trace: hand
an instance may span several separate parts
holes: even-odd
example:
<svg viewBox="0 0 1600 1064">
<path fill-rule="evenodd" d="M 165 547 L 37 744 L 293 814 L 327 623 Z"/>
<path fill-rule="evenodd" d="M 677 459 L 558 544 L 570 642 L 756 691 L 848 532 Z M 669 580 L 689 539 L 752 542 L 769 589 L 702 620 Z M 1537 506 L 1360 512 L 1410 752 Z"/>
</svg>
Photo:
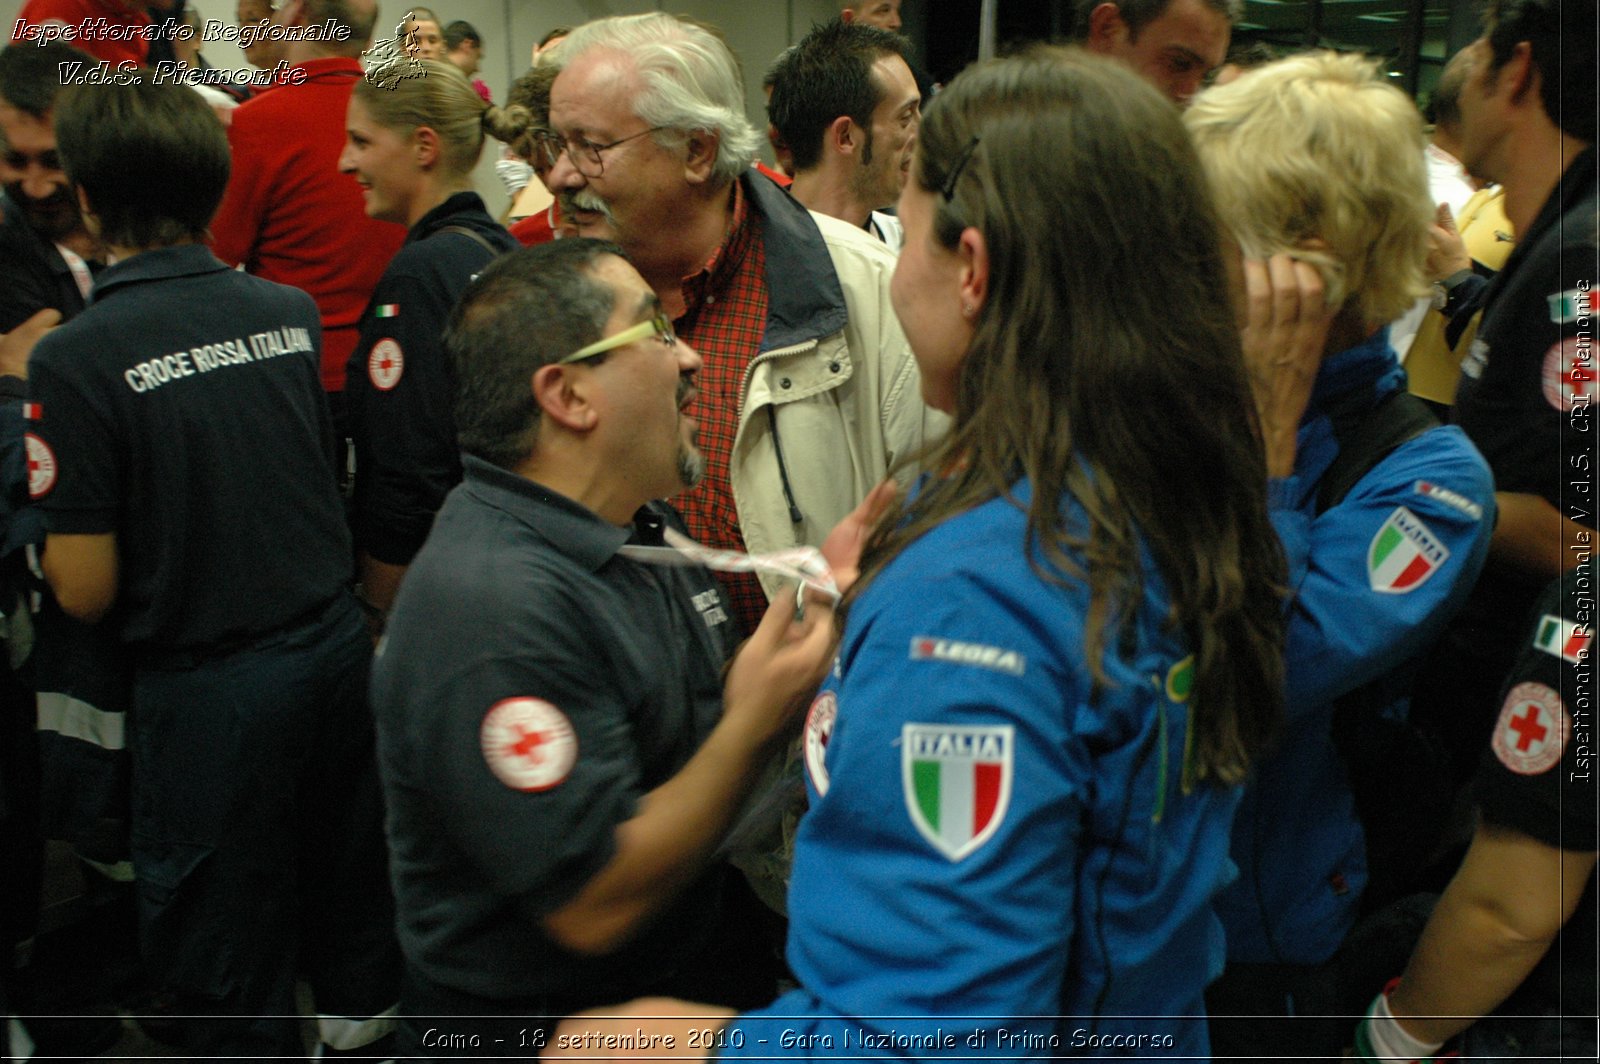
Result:
<svg viewBox="0 0 1600 1064">
<path fill-rule="evenodd" d="M 26 379 L 28 375 L 28 363 L 33 349 L 39 339 L 61 322 L 61 315 L 56 309 L 46 308 L 38 312 L 8 333 L 0 334 L 0 375 L 14 376 Z"/>
<path fill-rule="evenodd" d="M 704 1060 L 715 1041 L 713 1032 L 720 1030 L 737 1014 L 730 1009 L 667 998 L 644 998 L 625 1004 L 577 1013 L 558 1024 L 548 1046 L 540 1053 L 543 1059 L 633 1060 L 683 1059 Z M 640 1047 L 636 1050 L 607 1050 L 608 1036 L 612 1036 L 609 1044 L 620 1044 L 621 1036 L 631 1036 Z"/>
<path fill-rule="evenodd" d="M 836 639 L 832 602 L 820 594 L 808 596 L 803 620 L 795 621 L 795 603 L 789 594 L 775 595 L 755 632 L 744 643 L 729 666 L 724 683 L 725 719 L 739 718 L 755 730 L 755 740 L 761 744 L 784 738 L 810 703 L 830 664 Z"/>
<path fill-rule="evenodd" d="M 1429 281 L 1440 281 L 1460 271 L 1472 268 L 1472 260 L 1466 250 L 1464 242 L 1456 228 L 1451 211 L 1447 204 L 1439 204 L 1434 222 L 1429 228 L 1429 250 L 1425 265 L 1425 272 Z"/>
<path fill-rule="evenodd" d="M 1282 477 L 1292 474 L 1299 423 L 1307 407 L 1327 342 L 1329 329 L 1340 308 L 1328 306 L 1323 278 L 1314 266 L 1282 252 L 1266 261 L 1243 259 L 1246 300 L 1241 342 L 1266 445 L 1269 476 Z"/>
<path fill-rule="evenodd" d="M 841 595 L 848 591 L 859 575 L 859 559 L 863 546 L 895 499 L 898 489 L 893 479 L 885 479 L 872 490 L 857 508 L 840 521 L 823 541 L 820 548 L 832 572 Z"/>
</svg>

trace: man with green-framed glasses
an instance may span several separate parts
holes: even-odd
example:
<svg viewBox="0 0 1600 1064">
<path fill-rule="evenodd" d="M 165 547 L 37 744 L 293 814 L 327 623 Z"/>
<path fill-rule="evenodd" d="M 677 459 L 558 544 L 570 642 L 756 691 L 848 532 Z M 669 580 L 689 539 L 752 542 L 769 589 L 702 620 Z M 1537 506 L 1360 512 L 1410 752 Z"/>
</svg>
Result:
<svg viewBox="0 0 1600 1064">
<path fill-rule="evenodd" d="M 724 672 L 737 638 L 730 609 L 711 574 L 695 565 L 645 565 L 625 545 L 658 546 L 679 517 L 662 500 L 697 482 L 703 471 L 692 410 L 701 356 L 675 335 L 656 295 L 615 245 L 576 237 L 513 252 L 492 264 L 463 294 L 444 339 L 454 365 L 464 480 L 446 500 L 400 591 L 373 672 L 372 696 L 386 793 L 399 935 L 407 961 L 398 1055 L 429 1057 L 429 1031 L 536 1050 L 547 1037 L 540 1020 L 646 993 L 687 991 L 727 966 L 722 952 L 701 948 L 719 919 L 724 867 L 712 859 L 767 760 L 796 726 L 832 651 L 831 612 L 825 605 L 793 624 L 793 593 L 776 604 Z"/>
</svg>

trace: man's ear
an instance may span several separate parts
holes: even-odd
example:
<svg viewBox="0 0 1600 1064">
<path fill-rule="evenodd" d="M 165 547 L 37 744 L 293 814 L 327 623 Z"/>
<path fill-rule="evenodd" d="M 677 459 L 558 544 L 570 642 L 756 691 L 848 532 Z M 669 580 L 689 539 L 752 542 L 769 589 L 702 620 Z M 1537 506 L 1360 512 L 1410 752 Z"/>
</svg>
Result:
<svg viewBox="0 0 1600 1064">
<path fill-rule="evenodd" d="M 306 23 L 305 5 L 303 0 L 278 0 L 268 18 L 274 24 L 285 26 L 300 26 Z"/>
<path fill-rule="evenodd" d="M 1105 52 L 1117 49 L 1129 37 L 1127 25 L 1121 14 L 1117 3 L 1107 1 L 1093 8 L 1089 17 L 1089 30 L 1086 40 L 1093 51 Z"/>
<path fill-rule="evenodd" d="M 588 399 L 589 383 L 583 371 L 570 366 L 547 364 L 534 372 L 530 382 L 531 392 L 543 418 L 571 432 L 584 433 L 593 429 L 597 422 L 597 411 Z"/>
<path fill-rule="evenodd" d="M 686 144 L 685 173 L 690 184 L 705 184 L 711 180 L 717 159 L 719 140 L 717 134 L 704 130 L 693 130 L 688 133 Z"/>
<path fill-rule="evenodd" d="M 856 153 L 860 144 L 859 128 L 849 116 L 840 116 L 831 123 L 825 133 L 827 147 L 833 151 L 841 154 L 852 155 Z"/>
<path fill-rule="evenodd" d="M 1531 42 L 1518 42 L 1506 63 L 1495 75 L 1499 81 L 1496 88 L 1506 87 L 1510 89 L 1509 101 L 1520 106 L 1530 100 L 1539 108 L 1543 108 L 1541 93 L 1541 74 L 1531 55 Z"/>
</svg>

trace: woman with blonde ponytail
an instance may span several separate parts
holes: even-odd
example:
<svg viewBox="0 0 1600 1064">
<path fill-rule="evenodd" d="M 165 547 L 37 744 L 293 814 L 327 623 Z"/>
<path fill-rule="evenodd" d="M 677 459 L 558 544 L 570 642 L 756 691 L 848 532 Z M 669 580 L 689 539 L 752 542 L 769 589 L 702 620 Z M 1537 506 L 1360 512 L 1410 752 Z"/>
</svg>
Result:
<svg viewBox="0 0 1600 1064">
<path fill-rule="evenodd" d="M 361 322 L 361 334 L 346 376 L 356 466 L 353 520 L 364 603 L 376 628 L 390 605 L 407 565 L 421 545 L 444 496 L 461 478 L 453 410 L 453 378 L 441 341 L 447 316 L 467 283 L 493 259 L 518 244 L 488 213 L 471 180 L 487 134 L 507 143 L 525 132 L 533 117 L 524 107 L 499 108 L 480 99 L 459 69 L 446 62 L 424 60 L 397 72 L 370 70 L 352 94 L 347 117 L 347 144 L 339 164 L 362 187 L 368 216 L 406 224 L 409 236 L 381 279 Z"/>
</svg>

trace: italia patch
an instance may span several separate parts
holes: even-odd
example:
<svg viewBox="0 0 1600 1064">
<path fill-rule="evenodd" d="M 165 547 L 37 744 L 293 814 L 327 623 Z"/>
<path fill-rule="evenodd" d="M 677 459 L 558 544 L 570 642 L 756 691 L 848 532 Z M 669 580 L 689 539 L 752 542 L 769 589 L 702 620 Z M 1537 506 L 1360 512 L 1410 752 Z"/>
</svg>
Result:
<svg viewBox="0 0 1600 1064">
<path fill-rule="evenodd" d="M 1556 410 L 1568 413 L 1595 400 L 1597 378 L 1592 344 L 1580 342 L 1580 337 L 1574 336 L 1564 339 L 1550 348 L 1545 354 L 1541 375 L 1542 390 L 1546 401 Z"/>
<path fill-rule="evenodd" d="M 1373 590 L 1381 593 L 1404 594 L 1416 590 L 1449 559 L 1450 552 L 1422 521 L 1407 508 L 1397 507 L 1375 534 L 1369 546 L 1367 561 L 1369 584 Z"/>
<path fill-rule="evenodd" d="M 52 450 L 47 443 L 31 432 L 24 435 L 29 494 L 31 498 L 38 499 L 48 494 L 56 482 L 58 470 L 57 462 Z"/>
<path fill-rule="evenodd" d="M 813 702 L 808 712 L 803 733 L 803 755 L 806 771 L 819 797 L 827 794 L 830 782 L 825 760 L 828 744 L 831 738 L 837 716 L 837 699 L 834 691 L 828 690 L 820 693 Z"/>
<path fill-rule="evenodd" d="M 496 778 L 513 790 L 533 793 L 552 790 L 567 779 L 577 759 L 578 745 L 575 733 L 567 717 L 553 704 L 536 698 L 521 697 L 502 700 L 490 708 L 480 727 L 480 743 L 486 763 Z"/>
<path fill-rule="evenodd" d="M 1512 688 L 1505 701 L 1495 729 L 1492 747 L 1499 761 L 1513 772 L 1524 775 L 1536 775 L 1547 771 L 1559 762 L 1570 733 L 1571 721 L 1558 694 L 1546 685 L 1526 681 Z"/>
<path fill-rule="evenodd" d="M 398 316 L 400 312 L 400 306 L 397 304 L 386 304 L 375 307 L 374 316 L 381 319 L 394 318 Z"/>
<path fill-rule="evenodd" d="M 369 378 L 374 387 L 382 391 L 388 391 L 395 387 L 401 379 L 404 369 L 404 357 L 401 347 L 395 340 L 386 338 L 376 343 L 369 354 L 368 363 Z"/>
<path fill-rule="evenodd" d="M 1026 658 L 1018 652 L 999 647 L 926 636 L 915 636 L 910 640 L 910 660 L 935 660 L 988 669 L 1018 676 L 1025 675 Z"/>
<path fill-rule="evenodd" d="M 28 402 L 23 405 L 23 415 L 25 420 L 34 421 L 42 420 L 42 408 L 40 404 L 33 402 Z"/>
<path fill-rule="evenodd" d="M 1590 648 L 1592 641 L 1592 631 L 1587 627 L 1555 615 L 1544 615 L 1541 619 L 1532 645 L 1543 651 L 1573 664 L 1578 664 Z"/>
<path fill-rule="evenodd" d="M 1426 481 L 1418 480 L 1413 488 L 1416 493 L 1439 501 L 1464 513 L 1475 521 L 1482 520 L 1483 510 L 1481 505 L 1458 493 Z"/>
<path fill-rule="evenodd" d="M 908 813 L 919 834 L 952 862 L 964 860 L 990 840 L 1004 821 L 1013 787 L 1014 726 L 952 726 L 905 723 L 901 735 L 903 790 Z"/>
<path fill-rule="evenodd" d="M 1558 324 L 1567 324 L 1594 315 L 1600 308 L 1600 301 L 1593 286 L 1581 289 L 1576 288 L 1547 296 L 1551 322 Z"/>
</svg>

